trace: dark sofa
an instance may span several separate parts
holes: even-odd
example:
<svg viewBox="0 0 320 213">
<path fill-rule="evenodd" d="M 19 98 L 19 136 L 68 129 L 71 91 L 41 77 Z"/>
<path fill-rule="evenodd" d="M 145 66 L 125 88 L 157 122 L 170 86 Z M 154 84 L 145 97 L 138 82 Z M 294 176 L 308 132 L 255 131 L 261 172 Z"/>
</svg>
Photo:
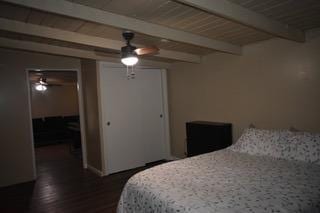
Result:
<svg viewBox="0 0 320 213">
<path fill-rule="evenodd" d="M 36 118 L 32 120 L 33 124 L 34 143 L 35 147 L 37 147 L 52 144 L 70 142 L 75 142 L 75 134 L 79 134 L 80 134 L 80 130 L 75 132 L 74 128 L 70 130 L 69 125 L 72 124 L 78 124 L 79 127 L 79 116 L 66 116 L 64 117 L 60 116 L 56 116 L 54 117 L 53 117 Z M 77 137 L 77 141 L 79 137 Z"/>
</svg>

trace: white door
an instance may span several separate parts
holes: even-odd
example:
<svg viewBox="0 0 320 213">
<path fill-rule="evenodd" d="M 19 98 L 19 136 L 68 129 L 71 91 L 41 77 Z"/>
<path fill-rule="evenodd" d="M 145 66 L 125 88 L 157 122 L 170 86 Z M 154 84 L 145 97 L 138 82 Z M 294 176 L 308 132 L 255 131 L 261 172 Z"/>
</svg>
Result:
<svg viewBox="0 0 320 213">
<path fill-rule="evenodd" d="M 136 77 L 139 88 L 142 100 L 140 107 L 142 113 L 142 134 L 144 146 L 144 157 L 146 163 L 157 161 L 165 158 L 165 142 L 163 108 L 163 101 L 162 86 L 161 71 L 156 69 L 145 69 L 137 71 Z"/>
<path fill-rule="evenodd" d="M 149 162 L 165 159 L 164 127 L 163 114 L 163 102 L 161 82 L 161 70 L 136 70 L 136 78 L 129 80 L 126 77 L 126 68 L 107 68 L 101 65 L 100 68 L 100 83 L 103 120 L 103 124 L 105 151 L 105 157 L 107 168 L 109 174 L 142 166 Z"/>
</svg>

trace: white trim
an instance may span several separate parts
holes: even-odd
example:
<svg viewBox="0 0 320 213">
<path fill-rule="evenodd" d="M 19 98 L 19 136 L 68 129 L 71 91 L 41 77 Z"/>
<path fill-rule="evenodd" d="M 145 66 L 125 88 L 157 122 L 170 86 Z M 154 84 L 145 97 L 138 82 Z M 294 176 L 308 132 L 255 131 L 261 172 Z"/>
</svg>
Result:
<svg viewBox="0 0 320 213">
<path fill-rule="evenodd" d="M 166 158 L 169 159 L 171 155 L 171 151 L 170 132 L 170 124 L 169 115 L 168 98 L 168 94 L 167 75 L 167 71 L 166 69 L 162 69 L 161 76 L 162 87 L 163 103 L 164 125 L 165 143 L 165 148 Z"/>
<path fill-rule="evenodd" d="M 31 95 L 29 77 L 29 72 L 37 70 L 38 71 L 67 71 L 76 72 L 77 74 L 77 88 L 79 107 L 80 126 L 81 136 L 82 156 L 83 168 L 87 168 L 87 156 L 86 143 L 85 128 L 84 117 L 85 117 L 83 101 L 82 84 L 81 72 L 78 68 L 72 69 L 46 69 L 30 68 L 26 69 L 27 74 L 26 77 L 28 88 L 29 113 L 31 125 L 31 129 L 30 130 L 32 138 L 31 144 L 32 148 L 32 154 L 34 165 L 34 174 L 36 178 L 36 167 L 35 160 L 34 141 L 33 134 L 32 117 L 32 113 L 31 98 L 30 93 Z"/>
<path fill-rule="evenodd" d="M 194 45 L 212 49 L 223 52 L 240 55 L 242 50 L 241 46 L 217 40 L 212 39 L 202 36 L 164 26 L 151 23 L 137 19 L 124 16 L 102 10 L 63 0 L 14 0 L 6 0 L 4 1 L 35 9 L 49 12 L 97 23 L 122 29 L 126 29 L 152 36 L 160 38 L 165 38 L 170 40 Z"/>
<path fill-rule="evenodd" d="M 102 175 L 108 175 L 107 170 L 107 166 L 105 162 L 106 158 L 105 153 L 105 147 L 104 140 L 105 136 L 104 129 L 104 121 L 103 106 L 103 102 L 101 92 L 101 87 L 100 62 L 96 61 L 97 87 L 98 105 L 99 122 L 100 140 L 100 145 L 101 159 L 102 171 Z"/>
<path fill-rule="evenodd" d="M 23 22 L 0 18 L 0 29 L 3 30 L 18 33 L 52 39 L 69 42 L 91 46 L 101 48 L 116 50 L 120 50 L 124 45 L 123 41 L 109 39 L 93 36 L 91 36 L 79 33 L 42 26 Z M 161 49 L 158 54 L 154 55 L 156 57 L 169 59 L 188 62 L 195 63 L 200 63 L 201 57 L 197 55 L 181 52 Z M 144 46 L 139 44 L 133 44 L 136 46 Z M 118 55 L 114 53 L 114 57 L 118 57 Z M 107 54 L 102 52 L 99 54 Z M 98 54 L 100 52 L 95 52 Z"/>
<path fill-rule="evenodd" d="M 94 167 L 88 164 L 87 167 L 87 169 L 91 171 L 101 177 L 104 176 L 102 171 L 101 171 Z"/>
<path fill-rule="evenodd" d="M 87 168 L 87 150 L 86 143 L 85 118 L 83 95 L 82 76 L 82 75 L 80 70 L 76 69 L 77 75 L 78 96 L 79 108 L 80 123 L 81 137 L 82 156 L 83 164 L 83 168 Z"/>
<path fill-rule="evenodd" d="M 261 14 L 248 9 L 237 4 L 231 2 L 227 0 L 176 0 L 179 2 L 204 11 L 208 12 L 221 17 L 241 24 L 247 26 L 252 27 L 258 30 L 283 38 L 295 41 L 301 42 L 305 42 L 305 35 L 303 31 L 292 27 L 267 17 Z"/>
<path fill-rule="evenodd" d="M 31 97 L 31 90 L 29 76 L 29 71 L 27 70 L 26 74 L 27 84 L 28 102 L 29 119 L 30 129 L 29 128 L 31 139 L 31 148 L 32 152 L 33 170 L 33 177 L 35 181 L 37 177 L 37 172 L 35 156 L 34 143 L 33 125 L 32 118 L 32 114 Z"/>
</svg>

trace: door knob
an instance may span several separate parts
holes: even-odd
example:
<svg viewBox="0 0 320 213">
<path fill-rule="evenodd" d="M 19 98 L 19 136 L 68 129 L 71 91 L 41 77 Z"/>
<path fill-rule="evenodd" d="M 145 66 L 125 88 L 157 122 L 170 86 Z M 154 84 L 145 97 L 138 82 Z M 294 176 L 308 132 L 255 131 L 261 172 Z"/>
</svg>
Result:
<svg viewBox="0 0 320 213">
<path fill-rule="evenodd" d="M 111 123 L 108 121 L 107 124 L 109 127 Z"/>
</svg>

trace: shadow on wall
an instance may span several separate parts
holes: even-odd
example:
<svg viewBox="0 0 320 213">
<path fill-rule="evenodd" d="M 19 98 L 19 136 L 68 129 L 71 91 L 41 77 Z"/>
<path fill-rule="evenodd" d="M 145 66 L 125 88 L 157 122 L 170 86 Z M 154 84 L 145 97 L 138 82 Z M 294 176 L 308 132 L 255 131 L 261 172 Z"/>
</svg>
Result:
<svg viewBox="0 0 320 213">
<path fill-rule="evenodd" d="M 6 187 L 1 188 L 1 192 L 0 197 L 1 200 L 0 205 L 0 212 L 25 212 L 25 210 L 30 208 L 31 201 L 33 197 L 35 186 L 35 181 L 31 181 L 31 182 L 24 183 Z M 18 200 L 19 202 L 16 201 Z"/>
<path fill-rule="evenodd" d="M 305 43 L 298 43 L 280 39 L 273 39 L 244 47 L 244 55 L 238 56 L 217 53 L 204 57 L 202 64 L 192 65 L 185 63 L 175 63 L 168 74 L 169 83 L 171 126 L 171 137 L 173 154 L 180 157 L 184 156 L 186 132 L 185 125 L 186 121 L 199 120 L 229 122 L 233 124 L 234 141 L 238 138 L 244 129 L 251 123 L 255 124 L 258 128 L 275 129 L 287 129 L 293 126 L 304 131 L 320 132 L 320 92 L 319 88 L 320 82 L 320 37 Z"/>
</svg>

